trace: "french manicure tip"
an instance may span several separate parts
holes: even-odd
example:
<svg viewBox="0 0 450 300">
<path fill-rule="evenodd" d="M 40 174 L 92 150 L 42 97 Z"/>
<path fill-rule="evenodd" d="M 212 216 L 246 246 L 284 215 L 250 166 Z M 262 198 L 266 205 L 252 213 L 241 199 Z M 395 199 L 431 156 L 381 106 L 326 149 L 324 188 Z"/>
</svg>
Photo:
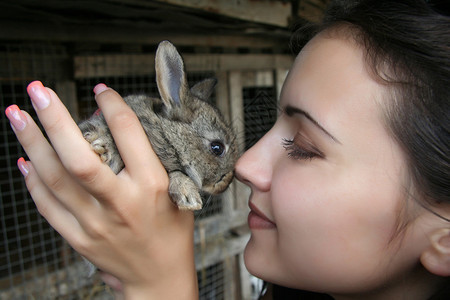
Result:
<svg viewBox="0 0 450 300">
<path fill-rule="evenodd" d="M 23 157 L 22 157 L 18 159 L 17 164 L 18 167 L 23 176 L 26 177 L 29 173 L 29 167 L 27 163 Z"/>
<path fill-rule="evenodd" d="M 27 91 L 29 92 L 31 88 L 37 85 L 41 87 L 44 87 L 42 82 L 40 81 L 36 80 L 31 82 L 30 82 L 27 87 Z"/>
<path fill-rule="evenodd" d="M 16 105 L 15 104 L 8 106 L 5 110 L 5 115 L 7 116 L 11 114 L 13 112 L 18 110 L 20 108 Z"/>
<path fill-rule="evenodd" d="M 43 85 L 42 82 L 38 81 L 33 81 L 28 85 L 27 90 L 28 94 L 29 94 L 32 101 L 36 108 L 40 110 L 47 108 L 50 103 L 50 95 Z"/>
<path fill-rule="evenodd" d="M 6 108 L 5 113 L 7 117 L 10 121 L 12 126 L 17 130 L 21 131 L 25 128 L 27 123 L 26 118 L 18 106 L 14 104 Z"/>
<path fill-rule="evenodd" d="M 93 90 L 96 95 L 97 95 L 108 89 L 108 88 L 105 84 L 101 83 L 100 83 L 96 85 Z"/>
</svg>

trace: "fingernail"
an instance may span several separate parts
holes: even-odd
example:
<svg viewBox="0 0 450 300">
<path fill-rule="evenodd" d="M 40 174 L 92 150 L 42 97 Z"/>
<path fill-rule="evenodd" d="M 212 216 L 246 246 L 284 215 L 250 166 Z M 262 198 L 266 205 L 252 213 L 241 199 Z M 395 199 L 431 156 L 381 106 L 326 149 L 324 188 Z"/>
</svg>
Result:
<svg viewBox="0 0 450 300">
<path fill-rule="evenodd" d="M 33 81 L 28 85 L 27 90 L 28 93 L 35 107 L 36 108 L 40 110 L 45 109 L 50 103 L 50 96 L 48 92 L 40 81 Z"/>
<path fill-rule="evenodd" d="M 94 112 L 93 116 L 99 116 L 101 113 L 101 109 L 100 108 L 98 109 Z"/>
<path fill-rule="evenodd" d="M 5 111 L 5 113 L 14 129 L 18 131 L 22 131 L 26 126 L 27 125 L 27 121 L 26 117 L 17 105 L 10 105 Z"/>
<path fill-rule="evenodd" d="M 18 159 L 17 164 L 18 167 L 24 177 L 28 177 L 27 176 L 29 173 L 29 167 L 27 163 L 23 157 L 22 157 Z"/>
<path fill-rule="evenodd" d="M 96 95 L 97 95 L 108 89 L 108 88 L 105 84 L 101 83 L 95 86 L 93 90 Z"/>
</svg>

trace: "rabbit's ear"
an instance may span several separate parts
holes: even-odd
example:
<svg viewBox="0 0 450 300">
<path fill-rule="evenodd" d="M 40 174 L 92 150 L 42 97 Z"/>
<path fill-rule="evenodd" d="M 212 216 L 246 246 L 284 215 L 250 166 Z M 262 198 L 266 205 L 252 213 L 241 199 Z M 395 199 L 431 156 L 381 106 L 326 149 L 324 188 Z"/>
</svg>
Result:
<svg viewBox="0 0 450 300">
<path fill-rule="evenodd" d="M 203 100 L 208 100 L 214 90 L 215 84 L 216 86 L 217 80 L 214 78 L 211 78 L 200 81 L 191 88 L 191 93 L 195 96 Z"/>
<path fill-rule="evenodd" d="M 182 97 L 188 92 L 188 86 L 185 74 L 183 61 L 176 49 L 169 41 L 164 41 L 159 44 L 156 54 L 155 61 L 157 84 L 160 95 L 164 103 L 169 110 L 174 105 L 180 105 L 182 101 Z"/>
</svg>

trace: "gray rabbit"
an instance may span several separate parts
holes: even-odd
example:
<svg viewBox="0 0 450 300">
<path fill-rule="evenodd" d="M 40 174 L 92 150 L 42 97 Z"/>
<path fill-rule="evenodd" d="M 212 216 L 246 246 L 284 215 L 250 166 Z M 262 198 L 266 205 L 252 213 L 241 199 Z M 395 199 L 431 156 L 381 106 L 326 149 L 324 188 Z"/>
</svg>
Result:
<svg viewBox="0 0 450 300">
<path fill-rule="evenodd" d="M 161 98 L 154 98 L 144 95 L 132 95 L 124 98 L 127 104 L 133 109 L 140 121 L 148 137 L 155 152 L 159 157 L 169 176 L 169 193 L 173 201 L 180 209 L 197 210 L 202 208 L 201 191 L 211 194 L 217 194 L 223 192 L 233 179 L 233 169 L 238 155 L 235 136 L 218 110 L 206 102 L 213 90 L 216 83 L 216 79 L 207 79 L 195 84 L 190 90 L 188 85 L 185 73 L 183 60 L 173 45 L 169 41 L 164 41 L 159 44 L 156 54 L 155 63 L 157 85 Z M 124 165 L 103 116 L 101 112 L 80 123 L 79 126 L 85 138 L 100 157 L 116 173 L 123 169 Z"/>
</svg>

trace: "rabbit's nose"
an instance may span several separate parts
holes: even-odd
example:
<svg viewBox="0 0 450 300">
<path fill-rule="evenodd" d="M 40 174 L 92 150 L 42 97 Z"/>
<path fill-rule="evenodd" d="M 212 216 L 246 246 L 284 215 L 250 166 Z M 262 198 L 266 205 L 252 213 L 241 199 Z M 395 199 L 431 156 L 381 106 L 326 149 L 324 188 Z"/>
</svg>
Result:
<svg viewBox="0 0 450 300">
<path fill-rule="evenodd" d="M 231 182 L 234 176 L 234 171 L 230 171 L 230 172 L 223 174 L 218 181 L 209 185 L 204 187 L 203 190 L 211 194 L 218 194 L 224 192 Z"/>
</svg>

